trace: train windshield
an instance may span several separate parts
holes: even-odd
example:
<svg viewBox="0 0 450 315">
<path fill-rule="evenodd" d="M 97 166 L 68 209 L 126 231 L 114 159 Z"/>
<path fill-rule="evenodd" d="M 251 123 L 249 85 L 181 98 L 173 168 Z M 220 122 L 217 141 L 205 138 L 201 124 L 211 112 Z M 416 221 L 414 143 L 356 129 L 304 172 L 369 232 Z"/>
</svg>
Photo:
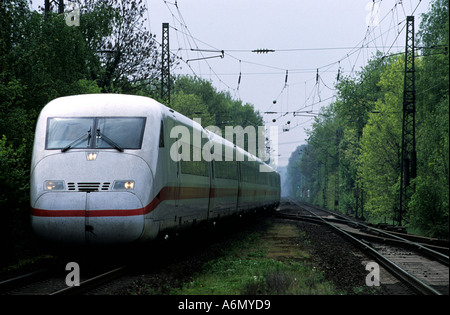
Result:
<svg viewBox="0 0 450 315">
<path fill-rule="evenodd" d="M 123 149 L 141 149 L 146 117 L 92 117 L 70 118 L 58 118 L 54 117 L 48 119 L 47 125 L 46 144 L 46 149 L 60 149 L 64 152 L 70 149 L 107 149 L 114 148 L 123 151 Z"/>
</svg>

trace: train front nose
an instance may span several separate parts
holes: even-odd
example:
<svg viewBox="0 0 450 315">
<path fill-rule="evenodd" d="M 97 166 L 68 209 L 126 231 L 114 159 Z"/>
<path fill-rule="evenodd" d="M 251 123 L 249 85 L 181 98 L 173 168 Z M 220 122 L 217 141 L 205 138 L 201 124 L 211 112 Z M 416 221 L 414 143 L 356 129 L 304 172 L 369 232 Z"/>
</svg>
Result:
<svg viewBox="0 0 450 315">
<path fill-rule="evenodd" d="M 135 155 L 110 151 L 95 152 L 87 151 L 70 151 L 50 155 L 41 160 L 33 171 L 30 184 L 31 216 L 32 227 L 36 234 L 46 240 L 63 244 L 94 245 L 111 245 L 129 243 L 139 240 L 144 230 L 145 219 L 144 219 L 149 192 L 152 188 L 153 178 L 150 168 L 143 159 Z M 95 155 L 95 159 L 90 159 L 91 155 Z"/>
<path fill-rule="evenodd" d="M 42 194 L 32 209 L 32 227 L 36 234 L 44 239 L 52 242 L 79 245 L 100 245 L 128 243 L 138 240 L 142 233 L 144 226 L 144 209 L 139 199 L 134 194 L 127 192 L 54 192 Z"/>
</svg>

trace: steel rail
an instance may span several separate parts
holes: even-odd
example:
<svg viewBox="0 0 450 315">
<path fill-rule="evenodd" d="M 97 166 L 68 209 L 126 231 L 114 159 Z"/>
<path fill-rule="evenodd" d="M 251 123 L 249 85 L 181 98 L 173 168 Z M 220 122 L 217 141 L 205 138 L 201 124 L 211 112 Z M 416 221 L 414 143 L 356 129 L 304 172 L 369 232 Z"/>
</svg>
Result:
<svg viewBox="0 0 450 315">
<path fill-rule="evenodd" d="M 443 247 L 435 245 L 430 244 L 426 244 L 427 249 L 423 250 L 420 243 L 408 241 L 409 240 L 398 239 L 389 235 L 378 233 L 371 233 L 374 231 L 370 231 L 371 226 L 361 233 L 357 232 L 347 231 L 352 235 L 358 236 L 359 235 L 363 235 L 365 239 L 374 241 L 378 242 L 382 242 L 399 246 L 417 251 L 418 250 L 423 254 L 447 266 L 449 266 L 448 256 L 445 255 L 444 252 L 448 252 L 448 247 Z M 308 215 L 276 213 L 274 215 L 281 218 L 299 220 L 321 224 L 321 222 L 319 218 Z M 348 220 L 326 217 L 325 220 L 329 222 L 344 224 L 349 224 Z"/>
<path fill-rule="evenodd" d="M 363 242 L 342 229 L 338 227 L 327 221 L 323 218 L 303 207 L 295 201 L 292 201 L 297 205 L 309 212 L 314 216 L 318 218 L 325 224 L 336 230 L 339 233 L 343 235 L 356 244 L 362 248 L 371 256 L 376 260 L 386 269 L 393 274 L 402 281 L 408 285 L 412 286 L 416 290 L 421 293 L 425 295 L 442 295 L 441 293 L 419 279 L 405 270 L 394 262 L 385 257 L 366 243 Z"/>
<path fill-rule="evenodd" d="M 361 226 L 369 230 L 371 230 L 390 238 L 403 242 L 407 244 L 411 247 L 422 252 L 424 254 L 434 259 L 447 266 L 450 265 L 449 260 L 450 262 L 449 256 L 432 249 L 426 245 L 416 242 L 407 239 L 374 227 L 369 226 L 360 222 L 358 222 L 341 214 L 335 213 L 329 211 L 324 209 L 319 209 L 321 210 L 341 218 L 344 220 L 351 222 L 357 226 Z M 291 200 L 291 201 L 295 203 L 301 207 L 301 204 Z M 313 214 L 312 212 L 304 208 L 307 211 Z"/>
<path fill-rule="evenodd" d="M 50 271 L 46 269 L 42 269 L 36 271 L 30 272 L 26 274 L 20 275 L 13 278 L 8 279 L 0 281 L 0 292 L 5 292 L 13 290 L 16 288 L 26 284 L 33 281 L 36 281 L 48 275 Z"/>
<path fill-rule="evenodd" d="M 120 267 L 115 269 L 114 269 L 99 275 L 91 278 L 80 283 L 79 286 L 71 286 L 49 294 L 50 295 L 71 295 L 80 294 L 88 291 L 105 283 L 113 280 L 123 275 L 125 271 L 126 267 Z"/>
</svg>

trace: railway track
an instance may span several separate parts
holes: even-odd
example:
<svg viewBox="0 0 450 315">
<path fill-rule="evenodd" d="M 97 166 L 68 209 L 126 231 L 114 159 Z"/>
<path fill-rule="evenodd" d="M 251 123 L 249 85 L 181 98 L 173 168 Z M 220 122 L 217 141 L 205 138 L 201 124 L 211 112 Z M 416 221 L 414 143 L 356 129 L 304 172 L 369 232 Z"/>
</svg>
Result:
<svg viewBox="0 0 450 315">
<path fill-rule="evenodd" d="M 288 211 L 279 211 L 275 213 L 276 217 L 293 220 L 298 220 L 327 225 L 334 230 L 348 239 L 361 249 L 377 263 L 415 292 L 428 295 L 448 295 L 449 277 L 449 265 L 448 246 L 430 244 L 430 239 L 410 236 L 386 231 L 367 225 L 345 216 L 309 205 L 290 201 L 296 206 L 294 210 Z"/>
<path fill-rule="evenodd" d="M 126 273 L 126 266 L 122 266 L 116 268 L 108 269 L 96 273 L 90 272 L 88 276 L 83 278 L 77 285 L 68 285 L 66 281 L 67 273 L 69 272 L 64 273 L 59 270 L 52 270 L 42 269 L 0 282 L 0 294 L 9 295 L 66 295 L 85 294 L 120 277 Z"/>
<path fill-rule="evenodd" d="M 185 277 L 192 270 L 196 270 L 208 257 L 217 255 L 218 250 L 210 250 L 208 246 L 225 241 L 246 225 L 246 219 L 233 225 L 227 224 L 220 224 L 209 232 L 203 229 L 187 232 L 182 237 L 174 236 L 167 241 L 161 240 L 143 247 L 114 249 L 109 248 L 104 251 L 96 250 L 78 253 L 69 253 L 58 258 L 52 266 L 47 269 L 38 270 L 5 280 L 0 280 L 0 295 L 69 295 L 92 294 L 114 294 L 116 289 L 130 284 L 140 279 L 142 275 L 148 274 L 150 278 L 155 279 L 155 283 L 163 285 L 168 281 L 177 282 L 173 279 Z M 65 269 L 68 262 L 78 262 L 80 269 L 80 286 L 68 286 L 65 281 L 70 271 Z M 205 240 L 205 233 L 210 236 Z M 178 261 L 182 267 L 177 267 Z M 166 267 L 172 265 L 176 267 Z"/>
<path fill-rule="evenodd" d="M 67 287 L 52 293 L 49 295 L 73 295 L 86 293 L 96 288 L 120 277 L 126 273 L 126 267 L 122 266 L 105 272 L 98 275 L 90 278 L 81 282 L 80 282 L 79 286 L 69 286 Z"/>
<path fill-rule="evenodd" d="M 445 252 L 446 247 L 433 240 L 410 238 L 403 234 L 399 235 L 391 232 L 382 231 L 348 218 L 307 205 L 287 202 L 274 215 L 282 219 L 306 221 L 327 226 L 348 238 L 367 254 L 363 260 L 374 261 L 380 265 L 381 275 L 380 279 L 381 285 L 385 285 L 385 270 L 397 278 L 408 286 L 407 294 L 448 294 L 448 257 Z M 80 286 L 67 287 L 66 280 L 68 272 L 64 268 L 66 262 L 58 264 L 50 269 L 40 270 L 11 279 L 0 282 L 0 294 L 15 295 L 56 295 L 97 294 L 99 288 L 106 288 L 113 283 L 118 284 L 112 280 L 119 279 L 121 283 L 130 273 L 139 269 L 135 264 L 133 268 L 123 267 L 117 259 L 116 264 L 102 265 L 97 258 L 103 255 L 96 255 L 97 259 L 90 256 L 85 260 L 80 260 L 81 272 Z M 170 250 L 165 242 L 158 257 L 168 257 L 157 262 L 152 257 L 138 273 L 151 269 L 156 275 L 172 261 L 184 260 L 188 246 L 184 246 L 175 242 Z M 126 258 L 127 266 L 134 263 L 143 261 L 140 256 L 132 258 L 128 255 L 119 255 Z M 198 250 L 202 252 L 206 250 L 205 246 L 200 246 Z M 432 250 L 424 258 L 424 253 L 428 251 L 429 246 Z M 108 258 L 102 261 L 112 261 Z M 196 240 L 189 243 L 196 244 Z M 155 279 L 162 278 L 155 275 Z M 92 262 L 98 261 L 96 265 Z"/>
</svg>

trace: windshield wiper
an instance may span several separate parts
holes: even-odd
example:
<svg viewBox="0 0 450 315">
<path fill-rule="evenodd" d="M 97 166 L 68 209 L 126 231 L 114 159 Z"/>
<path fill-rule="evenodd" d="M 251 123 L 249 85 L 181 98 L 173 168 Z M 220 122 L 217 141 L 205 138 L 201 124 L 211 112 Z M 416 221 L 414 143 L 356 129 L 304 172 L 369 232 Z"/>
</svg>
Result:
<svg viewBox="0 0 450 315">
<path fill-rule="evenodd" d="M 102 133 L 101 134 L 99 127 L 97 130 L 97 137 L 101 137 L 103 139 L 114 148 L 120 152 L 122 152 L 125 150 L 122 148 L 112 140 L 106 136 Z"/>
<path fill-rule="evenodd" d="M 61 152 L 65 152 L 72 148 L 72 146 L 76 144 L 76 143 L 80 141 L 85 137 L 87 136 L 88 145 L 89 147 L 89 144 L 91 136 L 91 130 L 90 128 L 86 134 L 84 134 L 75 140 L 65 147 L 61 149 Z"/>
</svg>

